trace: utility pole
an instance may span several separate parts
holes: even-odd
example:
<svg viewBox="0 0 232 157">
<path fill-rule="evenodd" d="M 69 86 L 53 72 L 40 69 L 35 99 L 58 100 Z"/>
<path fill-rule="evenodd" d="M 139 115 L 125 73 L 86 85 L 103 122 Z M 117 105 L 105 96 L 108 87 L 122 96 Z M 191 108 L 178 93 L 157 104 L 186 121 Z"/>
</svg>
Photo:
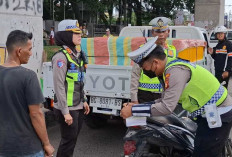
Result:
<svg viewBox="0 0 232 157">
<path fill-rule="evenodd" d="M 54 23 L 54 0 L 52 0 L 52 9 L 53 21 Z"/>
<path fill-rule="evenodd" d="M 83 0 L 82 2 L 82 24 L 83 22 Z"/>
<path fill-rule="evenodd" d="M 51 3 L 49 3 L 50 5 L 50 18 L 52 18 L 53 13 L 52 6 L 53 1 L 52 3 L 53 0 L 48 1 Z"/>
<path fill-rule="evenodd" d="M 228 17 L 229 15 L 228 20 L 228 27 L 231 28 L 231 21 L 232 23 L 231 18 L 231 14 L 232 16 L 231 11 L 230 9 L 229 13 Z"/>
<path fill-rule="evenodd" d="M 64 1 L 64 20 L 65 18 L 65 0 Z"/>
</svg>

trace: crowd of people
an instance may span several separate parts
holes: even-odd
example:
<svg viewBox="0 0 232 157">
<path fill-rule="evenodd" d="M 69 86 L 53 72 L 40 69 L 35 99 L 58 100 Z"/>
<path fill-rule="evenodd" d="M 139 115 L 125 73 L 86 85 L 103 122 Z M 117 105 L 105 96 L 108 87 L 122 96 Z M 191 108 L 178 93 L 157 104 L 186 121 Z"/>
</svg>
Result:
<svg viewBox="0 0 232 157">
<path fill-rule="evenodd" d="M 133 52 L 127 54 L 134 62 L 131 77 L 131 103 L 124 104 L 120 114 L 124 119 L 133 116 L 157 116 L 171 114 L 175 109 L 178 102 L 183 104 L 183 108 L 190 112 L 193 119 L 198 125 L 196 136 L 194 143 L 195 146 L 193 156 L 197 157 L 202 156 L 219 157 L 227 139 L 232 125 L 232 98 L 228 95 L 227 88 L 229 78 L 231 74 L 232 62 L 232 43 L 226 39 L 226 27 L 220 26 L 215 29 L 216 36 L 219 42 L 215 48 L 208 48 L 209 55 L 211 54 L 215 62 L 215 76 L 202 67 L 178 58 L 175 46 L 167 44 L 166 40 L 169 35 L 169 25 L 170 19 L 163 17 L 157 17 L 151 21 L 153 39 L 149 41 Z M 8 53 L 8 58 L 4 64 L 0 66 L 0 131 L 0 157 L 4 156 L 8 156 L 37 157 L 53 157 L 54 149 L 48 138 L 44 117 L 41 108 L 44 98 L 35 72 L 21 66 L 21 64 L 27 64 L 29 59 L 32 54 L 33 34 L 18 30 L 11 31 L 7 38 L 6 45 Z M 63 20 L 58 25 L 58 31 L 54 33 L 54 27 L 51 28 L 50 37 L 50 45 L 58 45 L 61 49 L 56 52 L 52 58 L 53 78 L 55 95 L 54 104 L 54 113 L 59 123 L 61 134 L 61 139 L 56 157 L 72 157 L 77 140 L 83 122 L 84 115 L 88 115 L 90 110 L 84 90 L 84 78 L 88 62 L 86 57 L 82 50 L 77 50 L 75 46 L 80 46 L 82 38 L 88 37 L 88 30 L 84 25 L 81 29 L 77 20 Z M 214 129 L 209 128 L 207 120 L 204 116 L 204 105 L 216 105 L 216 107 L 225 111 L 221 116 L 222 126 Z M 107 27 L 105 37 L 111 37 L 110 29 Z M 155 101 L 151 104 L 144 104 L 149 101 Z M 224 81 L 226 82 L 225 87 L 220 84 Z"/>
</svg>

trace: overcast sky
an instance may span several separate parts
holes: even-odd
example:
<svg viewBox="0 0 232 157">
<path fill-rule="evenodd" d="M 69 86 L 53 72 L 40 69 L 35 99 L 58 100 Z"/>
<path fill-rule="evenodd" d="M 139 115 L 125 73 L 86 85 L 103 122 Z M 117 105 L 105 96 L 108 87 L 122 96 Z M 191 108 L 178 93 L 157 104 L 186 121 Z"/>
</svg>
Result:
<svg viewBox="0 0 232 157">
<path fill-rule="evenodd" d="M 232 1 L 232 0 L 225 0 L 225 13 L 229 13 L 230 9 L 232 14 Z M 231 5 L 231 6 L 227 6 L 230 5 Z"/>
</svg>

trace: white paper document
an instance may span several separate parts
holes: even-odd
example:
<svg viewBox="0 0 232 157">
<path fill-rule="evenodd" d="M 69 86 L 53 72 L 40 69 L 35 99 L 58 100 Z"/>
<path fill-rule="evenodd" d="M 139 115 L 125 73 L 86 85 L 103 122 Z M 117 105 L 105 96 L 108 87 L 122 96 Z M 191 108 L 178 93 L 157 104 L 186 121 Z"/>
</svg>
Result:
<svg viewBox="0 0 232 157">
<path fill-rule="evenodd" d="M 139 117 L 133 116 L 126 119 L 126 125 L 127 127 L 134 126 L 140 126 L 147 125 L 146 119 L 148 118 L 144 117 Z"/>
</svg>

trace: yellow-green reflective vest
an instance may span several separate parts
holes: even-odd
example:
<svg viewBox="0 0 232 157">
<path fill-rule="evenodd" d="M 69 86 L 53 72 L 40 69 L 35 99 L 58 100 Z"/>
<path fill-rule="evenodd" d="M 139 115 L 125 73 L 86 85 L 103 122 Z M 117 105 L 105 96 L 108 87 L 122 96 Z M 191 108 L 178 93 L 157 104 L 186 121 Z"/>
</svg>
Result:
<svg viewBox="0 0 232 157">
<path fill-rule="evenodd" d="M 139 81 L 139 87 L 138 89 L 146 91 L 154 92 L 155 93 L 159 93 L 163 91 L 162 85 L 161 84 L 158 78 L 158 77 L 151 78 L 145 74 L 144 75 L 144 71 L 142 69 Z M 174 46 L 172 45 L 168 45 L 168 48 L 164 51 L 167 56 L 171 57 L 176 58 L 176 50 Z"/>
<path fill-rule="evenodd" d="M 67 69 L 66 76 L 67 90 L 66 88 L 67 94 L 67 104 L 69 107 L 78 105 L 79 104 L 81 100 L 81 96 L 82 92 L 83 89 L 80 90 L 80 89 L 75 90 L 75 88 L 80 88 L 80 85 L 78 85 L 78 82 L 83 82 L 84 78 L 84 68 L 82 59 L 80 65 L 75 62 L 71 57 L 69 53 L 64 49 L 62 49 L 62 51 L 65 55 L 67 59 Z M 80 100 L 75 100 L 78 99 Z"/>
<path fill-rule="evenodd" d="M 227 95 L 227 90 L 225 87 L 221 86 L 217 79 L 207 70 L 204 68 L 198 65 L 193 64 L 187 61 L 178 59 L 171 59 L 169 58 L 166 65 L 165 70 L 165 71 L 169 68 L 176 65 L 183 65 L 188 67 L 191 71 L 191 77 L 189 81 L 183 91 L 179 99 L 179 103 L 181 103 L 183 108 L 191 113 L 191 116 L 195 118 L 196 117 L 203 114 L 204 112 L 204 105 L 216 104 L 217 106 L 219 105 L 226 99 Z"/>
</svg>

